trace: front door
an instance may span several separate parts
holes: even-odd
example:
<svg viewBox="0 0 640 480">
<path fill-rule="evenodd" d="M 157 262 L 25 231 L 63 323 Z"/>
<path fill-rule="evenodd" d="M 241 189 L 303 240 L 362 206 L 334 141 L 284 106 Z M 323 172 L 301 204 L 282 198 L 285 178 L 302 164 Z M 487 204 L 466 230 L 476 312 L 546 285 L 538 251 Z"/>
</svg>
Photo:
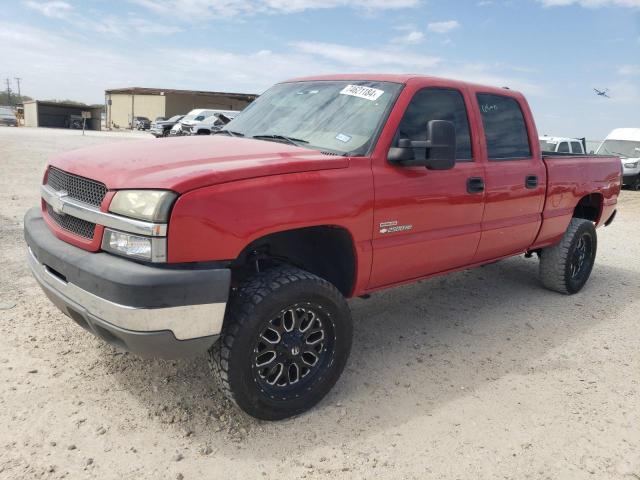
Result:
<svg viewBox="0 0 640 480">
<path fill-rule="evenodd" d="M 375 159 L 373 166 L 375 193 L 373 244 L 373 261 L 369 289 L 411 280 L 470 263 L 479 244 L 485 192 L 474 179 L 483 179 L 483 167 L 476 157 L 470 132 L 466 101 L 463 92 L 454 89 L 429 87 L 417 90 L 405 112 L 394 140 L 405 138 L 423 141 L 426 137 L 426 125 L 431 120 L 449 120 L 456 126 L 457 146 L 456 164 L 453 169 L 441 171 L 429 170 L 423 167 L 404 167 L 390 164 L 386 159 Z M 425 149 L 416 149 L 415 156 L 426 155 Z"/>
</svg>

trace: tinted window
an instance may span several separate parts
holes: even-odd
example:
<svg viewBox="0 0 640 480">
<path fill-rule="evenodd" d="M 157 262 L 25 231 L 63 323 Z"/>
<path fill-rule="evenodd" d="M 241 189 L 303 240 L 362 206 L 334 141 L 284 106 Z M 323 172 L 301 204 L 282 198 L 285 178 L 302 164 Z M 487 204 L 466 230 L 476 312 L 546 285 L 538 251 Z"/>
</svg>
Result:
<svg viewBox="0 0 640 480">
<path fill-rule="evenodd" d="M 455 90 L 437 89 L 430 88 L 419 91 L 413 98 L 404 115 L 399 127 L 398 138 L 408 138 L 412 140 L 424 141 L 426 137 L 426 130 L 428 122 L 432 120 L 446 120 L 452 122 L 456 129 L 456 159 L 462 161 L 472 159 L 469 123 L 465 104 L 461 93 Z M 416 149 L 416 158 L 423 158 L 426 153 L 425 149 Z"/>
<path fill-rule="evenodd" d="M 569 144 L 568 142 L 561 142 L 558 148 L 558 152 L 561 153 L 570 153 Z"/>
<path fill-rule="evenodd" d="M 501 160 L 529 158 L 531 154 L 527 130 L 523 114 L 518 103 L 515 99 L 503 96 L 490 94 L 478 94 L 477 97 L 482 117 L 488 152 L 489 160 Z"/>
<path fill-rule="evenodd" d="M 585 152 L 583 152 L 582 144 L 578 142 L 571 142 L 571 147 L 572 151 L 575 155 L 575 153 L 581 154 Z"/>
</svg>

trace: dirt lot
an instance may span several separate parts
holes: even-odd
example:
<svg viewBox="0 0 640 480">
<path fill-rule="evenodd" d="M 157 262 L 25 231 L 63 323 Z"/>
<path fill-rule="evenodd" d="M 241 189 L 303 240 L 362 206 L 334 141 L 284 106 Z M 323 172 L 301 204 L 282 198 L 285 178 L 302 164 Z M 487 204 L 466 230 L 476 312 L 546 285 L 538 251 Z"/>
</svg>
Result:
<svg viewBox="0 0 640 480">
<path fill-rule="evenodd" d="M 318 407 L 301 417 L 278 423 L 259 422 L 247 417 L 224 401 L 210 378 L 206 358 L 171 362 L 139 359 L 111 348 L 76 326 L 50 304 L 26 270 L 21 216 L 39 200 L 38 187 L 48 155 L 93 144 L 128 141 L 141 135 L 95 133 L 82 138 L 79 132 L 4 128 L 0 130 L 0 265 L 0 336 L 0 479 L 54 478 L 147 479 L 357 478 L 408 479 L 640 478 L 640 193 L 623 191 L 618 219 L 611 227 L 600 231 L 599 257 L 590 282 L 582 293 L 569 298 L 542 289 L 536 277 L 538 261 L 519 258 L 351 301 L 355 323 L 355 336 L 351 359 L 338 385 Z"/>
</svg>

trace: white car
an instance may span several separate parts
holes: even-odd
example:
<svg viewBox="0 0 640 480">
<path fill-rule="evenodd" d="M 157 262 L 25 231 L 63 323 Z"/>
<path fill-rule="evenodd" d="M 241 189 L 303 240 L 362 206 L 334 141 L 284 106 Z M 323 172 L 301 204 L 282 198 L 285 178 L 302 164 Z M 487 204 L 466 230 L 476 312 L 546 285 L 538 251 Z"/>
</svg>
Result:
<svg viewBox="0 0 640 480">
<path fill-rule="evenodd" d="M 543 153 L 556 153 L 579 154 L 585 154 L 583 139 L 576 138 L 562 137 L 542 136 L 539 137 L 540 147 Z"/>
<path fill-rule="evenodd" d="M 194 135 L 209 135 L 213 132 L 219 130 L 228 123 L 240 113 L 239 111 L 219 111 L 208 117 L 202 121 L 194 124 L 190 127 L 189 134 Z M 185 126 L 183 126 L 183 131 L 186 131 Z"/>
<path fill-rule="evenodd" d="M 600 146 L 596 153 L 602 155 L 615 155 L 620 157 L 623 171 L 623 184 L 629 186 L 634 190 L 640 190 L 640 128 L 620 128 L 612 131 Z"/>
<path fill-rule="evenodd" d="M 204 109 L 194 109 L 184 116 L 182 120 L 171 129 L 170 135 L 189 135 L 193 126 L 218 112 L 222 110 Z"/>
</svg>

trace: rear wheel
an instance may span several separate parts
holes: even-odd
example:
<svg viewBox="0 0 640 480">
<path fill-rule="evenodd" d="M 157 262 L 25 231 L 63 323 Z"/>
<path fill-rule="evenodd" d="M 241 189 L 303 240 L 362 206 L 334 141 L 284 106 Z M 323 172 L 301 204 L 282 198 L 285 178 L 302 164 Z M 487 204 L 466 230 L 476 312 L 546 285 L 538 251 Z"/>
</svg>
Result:
<svg viewBox="0 0 640 480">
<path fill-rule="evenodd" d="M 327 394 L 339 377 L 346 363 L 351 348 L 352 328 L 350 312 L 344 298 L 332 284 L 306 271 L 291 266 L 279 266 L 254 275 L 235 293 L 230 301 L 220 341 L 210 350 L 210 363 L 225 394 L 243 410 L 254 417 L 267 420 L 279 420 L 299 414 L 311 408 Z"/>
<path fill-rule="evenodd" d="M 540 276 L 545 287 L 561 293 L 572 294 L 579 292 L 589 279 L 595 260 L 597 248 L 597 236 L 593 222 L 589 220 L 578 218 L 573 218 L 561 241 L 556 245 L 543 249 L 540 254 Z"/>
</svg>

